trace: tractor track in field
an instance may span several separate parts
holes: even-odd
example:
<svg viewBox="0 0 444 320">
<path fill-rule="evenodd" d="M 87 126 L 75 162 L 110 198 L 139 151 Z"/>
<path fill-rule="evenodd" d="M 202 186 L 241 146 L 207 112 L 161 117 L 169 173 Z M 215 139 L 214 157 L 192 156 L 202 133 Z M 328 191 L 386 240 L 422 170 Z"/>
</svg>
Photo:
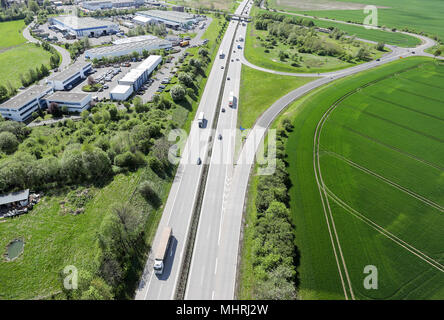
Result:
<svg viewBox="0 0 444 320">
<path fill-rule="evenodd" d="M 329 154 L 338 159 L 361 171 L 366 173 L 381 180 L 387 184 L 403 192 L 420 201 L 429 206 L 434 208 L 441 212 L 444 212 L 444 207 L 414 192 L 409 189 L 378 174 L 338 154 L 332 151 L 325 151 L 326 154 Z"/>
<path fill-rule="evenodd" d="M 399 153 L 404 155 L 410 158 L 440 171 L 444 171 L 444 167 L 441 166 L 423 159 L 416 156 L 412 154 L 400 149 L 393 146 L 385 143 L 375 138 L 366 135 L 353 129 L 346 126 L 337 122 L 336 123 L 343 128 L 368 140 L 385 147 Z"/>
<path fill-rule="evenodd" d="M 427 255 L 423 252 L 401 239 L 396 236 L 373 221 L 361 213 L 354 209 L 341 199 L 327 187 L 324 186 L 325 190 L 330 198 L 341 207 L 345 210 L 377 231 L 410 252 L 433 267 L 442 272 L 444 272 L 444 265 L 435 260 Z"/>
<path fill-rule="evenodd" d="M 345 299 L 349 300 L 349 295 L 352 300 L 355 300 L 351 282 L 341 247 L 339 238 L 336 229 L 332 212 L 329 201 L 329 197 L 339 205 L 348 206 L 351 210 L 355 210 L 350 207 L 327 188 L 323 179 L 320 162 L 320 138 L 322 130 L 330 115 L 344 100 L 362 89 L 377 83 L 383 80 L 394 76 L 396 74 L 392 74 L 370 82 L 363 85 L 347 93 L 334 102 L 324 113 L 316 126 L 313 143 L 313 166 L 316 183 L 319 191 L 324 214 L 326 221 L 333 252 L 336 262 L 341 283 L 344 293 Z M 390 239 L 406 249 L 421 259 L 442 272 L 444 272 L 444 266 L 414 247 L 393 235 L 372 221 L 356 211 L 355 216 L 360 218 L 374 226 L 380 232 Z M 406 72 L 417 67 L 411 67 L 400 72 Z"/>
</svg>

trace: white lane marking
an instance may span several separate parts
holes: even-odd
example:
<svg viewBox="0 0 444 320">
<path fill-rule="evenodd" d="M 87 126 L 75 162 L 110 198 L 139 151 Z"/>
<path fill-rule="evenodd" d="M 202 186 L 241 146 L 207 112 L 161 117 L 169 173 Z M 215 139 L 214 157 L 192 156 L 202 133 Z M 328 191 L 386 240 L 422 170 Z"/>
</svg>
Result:
<svg viewBox="0 0 444 320">
<path fill-rule="evenodd" d="M 212 300 L 214 300 L 215 291 L 213 289 L 212 294 Z"/>
<path fill-rule="evenodd" d="M 215 267 L 214 274 L 217 274 L 218 258 L 216 257 L 215 263 Z"/>
</svg>

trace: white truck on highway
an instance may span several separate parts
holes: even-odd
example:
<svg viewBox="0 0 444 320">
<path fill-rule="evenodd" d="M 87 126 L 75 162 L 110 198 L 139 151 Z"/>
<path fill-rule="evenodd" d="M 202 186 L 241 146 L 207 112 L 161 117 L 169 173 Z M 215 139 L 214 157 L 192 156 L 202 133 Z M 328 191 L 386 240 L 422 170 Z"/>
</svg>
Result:
<svg viewBox="0 0 444 320">
<path fill-rule="evenodd" d="M 229 100 L 228 103 L 229 107 L 232 107 L 234 102 L 234 95 L 233 91 L 231 91 L 229 96 Z"/>
<path fill-rule="evenodd" d="M 198 122 L 199 128 L 203 128 L 204 126 L 204 120 L 205 122 L 204 116 L 204 112 L 200 112 L 198 119 Z"/>
<path fill-rule="evenodd" d="M 219 58 L 222 59 L 224 58 L 224 54 L 222 50 L 220 50 L 219 54 Z"/>
<path fill-rule="evenodd" d="M 163 273 L 164 267 L 164 262 L 166 255 L 168 251 L 170 240 L 172 232 L 172 228 L 170 227 L 165 227 L 162 232 L 160 242 L 155 252 L 154 263 L 154 268 L 155 274 L 161 275 Z"/>
</svg>

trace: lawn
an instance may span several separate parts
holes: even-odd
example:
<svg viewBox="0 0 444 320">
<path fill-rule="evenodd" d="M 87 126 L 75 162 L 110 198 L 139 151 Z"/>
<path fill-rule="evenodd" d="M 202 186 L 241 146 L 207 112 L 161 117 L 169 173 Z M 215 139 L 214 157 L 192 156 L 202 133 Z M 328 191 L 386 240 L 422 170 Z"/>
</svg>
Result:
<svg viewBox="0 0 444 320">
<path fill-rule="evenodd" d="M 219 10 L 224 10 L 234 12 L 237 7 L 239 3 L 235 0 L 169 0 L 166 2 L 172 3 L 177 5 L 181 5 L 189 7 L 198 8 L 214 9 Z"/>
<path fill-rule="evenodd" d="M 46 64 L 49 69 L 49 64 L 51 53 L 33 44 L 24 44 L 1 53 L 0 54 L 0 65 L 2 66 L 0 69 L 0 85 L 5 85 L 9 80 L 13 86 L 18 87 L 22 86 L 20 79 L 20 74 L 26 74 L 30 68 L 40 67 L 42 64 Z"/>
<path fill-rule="evenodd" d="M 441 211 L 384 181 L 350 164 L 349 160 L 441 206 L 444 202 L 443 159 L 444 151 L 442 147 L 443 135 L 439 129 L 443 120 L 442 107 L 444 103 L 440 97 L 436 82 L 444 73 L 443 67 L 434 66 L 431 59 L 409 58 L 370 71 L 364 74 L 334 82 L 307 95 L 290 106 L 280 117 L 290 117 L 295 127 L 288 140 L 287 149 L 290 176 L 293 185 L 290 191 L 292 213 L 296 230 L 296 240 L 301 256 L 299 271 L 299 296 L 304 299 L 344 299 L 343 292 L 321 203 L 319 193 L 313 173 L 313 136 L 317 123 L 327 109 L 340 97 L 374 80 L 381 80 L 375 84 L 360 90 L 343 101 L 327 120 L 321 135 L 320 165 L 325 183 L 332 193 L 329 199 L 335 224 L 354 293 L 357 299 L 442 299 L 444 295 L 443 286 L 444 274 L 358 218 L 350 208 L 340 206 L 332 197 L 337 197 L 365 217 L 436 261 L 442 261 L 442 255 L 444 218 Z M 362 285 L 365 276 L 363 272 L 365 265 L 376 265 L 379 275 L 379 290 L 366 290 Z M 427 89 L 428 97 L 418 96 Z M 417 103 L 426 98 L 428 103 Z"/>
<path fill-rule="evenodd" d="M 246 66 L 242 66 L 239 103 L 238 124 L 244 128 L 252 128 L 257 118 L 278 99 L 293 90 L 307 83 L 312 81 L 317 78 L 311 77 L 303 77 L 283 76 L 264 72 Z"/>
<path fill-rule="evenodd" d="M 424 0 L 419 3 L 415 0 L 393 0 L 389 1 L 383 0 L 347 0 L 346 2 L 357 4 L 368 4 L 385 7 L 378 9 L 378 25 L 390 27 L 395 27 L 399 29 L 407 28 L 411 30 L 415 30 L 418 33 L 422 31 L 432 35 L 436 35 L 444 40 L 444 21 L 442 18 L 444 15 L 444 2 L 439 0 Z M 288 3 L 282 8 L 290 11 L 309 14 L 315 16 L 333 18 L 343 21 L 351 21 L 359 23 L 363 22 L 366 15 L 362 9 L 358 10 L 310 10 L 309 8 L 302 11 L 300 6 L 296 2 L 294 6 Z M 280 6 L 276 4 L 283 1 L 273 0 L 269 2 L 271 7 L 279 8 Z M 329 1 L 339 4 L 343 1 Z M 322 2 L 317 0 L 311 2 Z"/>
<path fill-rule="evenodd" d="M 22 31 L 25 27 L 24 20 L 15 20 L 17 21 L 0 22 L 0 53 L 4 49 L 10 47 L 19 45 L 26 42 L 26 39 L 22 36 Z"/>
</svg>

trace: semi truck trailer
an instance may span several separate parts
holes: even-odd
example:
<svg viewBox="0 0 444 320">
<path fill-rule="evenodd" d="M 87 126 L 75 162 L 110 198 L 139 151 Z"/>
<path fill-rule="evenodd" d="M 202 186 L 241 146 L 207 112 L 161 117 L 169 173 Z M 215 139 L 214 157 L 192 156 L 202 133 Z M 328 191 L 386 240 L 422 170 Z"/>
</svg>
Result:
<svg viewBox="0 0 444 320">
<path fill-rule="evenodd" d="M 168 251 L 170 240 L 172 233 L 172 228 L 170 227 L 165 227 L 162 232 L 160 241 L 157 248 L 156 248 L 154 260 L 154 270 L 156 274 L 160 275 L 163 273 L 166 254 Z"/>
</svg>

